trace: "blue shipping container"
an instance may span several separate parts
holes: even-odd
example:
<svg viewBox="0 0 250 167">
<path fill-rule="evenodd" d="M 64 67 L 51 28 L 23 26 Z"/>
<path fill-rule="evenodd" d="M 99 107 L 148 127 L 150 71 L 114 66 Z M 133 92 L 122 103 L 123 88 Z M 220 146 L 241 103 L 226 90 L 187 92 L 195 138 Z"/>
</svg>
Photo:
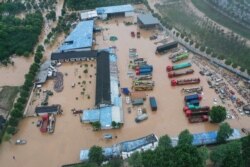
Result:
<svg viewBox="0 0 250 167">
<path fill-rule="evenodd" d="M 153 111 L 157 111 L 157 103 L 155 97 L 151 97 L 149 98 L 150 102 L 151 110 Z"/>
</svg>

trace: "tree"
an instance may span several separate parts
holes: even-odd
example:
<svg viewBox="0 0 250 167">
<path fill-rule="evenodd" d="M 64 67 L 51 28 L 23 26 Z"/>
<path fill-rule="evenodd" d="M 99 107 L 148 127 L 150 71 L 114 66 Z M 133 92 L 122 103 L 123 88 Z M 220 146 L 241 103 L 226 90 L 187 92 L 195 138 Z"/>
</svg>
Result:
<svg viewBox="0 0 250 167">
<path fill-rule="evenodd" d="M 202 166 L 206 166 L 206 161 L 209 157 L 209 151 L 207 147 L 203 146 L 203 147 L 198 148 L 198 152 L 201 158 L 202 158 L 202 162 L 203 162 Z"/>
<path fill-rule="evenodd" d="M 210 112 L 209 113 L 211 120 L 211 122 L 215 123 L 219 123 L 225 120 L 226 118 L 226 108 L 222 106 L 213 106 Z"/>
<path fill-rule="evenodd" d="M 134 152 L 128 160 L 129 165 L 133 166 L 134 167 L 142 167 L 142 157 L 140 153 L 139 152 L 135 152 L 135 154 Z"/>
<path fill-rule="evenodd" d="M 99 165 L 101 165 L 102 161 L 103 163 L 104 158 L 103 154 L 102 151 L 103 153 L 102 147 L 98 146 L 95 146 L 95 145 L 91 147 L 89 151 L 89 162 L 96 163 Z"/>
<path fill-rule="evenodd" d="M 238 66 L 238 64 L 237 63 L 233 63 L 232 66 L 233 68 L 237 68 Z"/>
<path fill-rule="evenodd" d="M 24 115 L 23 114 L 20 110 L 16 109 L 13 109 L 10 114 L 11 116 L 16 118 L 20 118 Z"/>
<path fill-rule="evenodd" d="M 241 151 L 241 143 L 238 141 L 234 141 L 232 142 L 218 146 L 211 152 L 210 157 L 211 160 L 214 164 L 214 166 L 231 167 L 242 167 L 243 165 L 243 161 Z"/>
<path fill-rule="evenodd" d="M 116 128 L 117 124 L 115 121 L 112 121 L 112 128 Z"/>
<path fill-rule="evenodd" d="M 192 145 L 193 139 L 193 137 L 187 129 L 183 131 L 179 134 L 178 146 L 187 145 Z"/>
<path fill-rule="evenodd" d="M 228 58 L 225 62 L 226 65 L 231 65 L 232 63 L 233 62 L 229 59 Z"/>
<path fill-rule="evenodd" d="M 219 128 L 216 139 L 218 143 L 222 143 L 226 142 L 226 138 L 227 140 L 231 135 L 233 133 L 233 129 L 231 129 L 230 125 L 227 123 L 222 123 Z"/>
<path fill-rule="evenodd" d="M 86 75 L 88 73 L 88 69 L 86 69 L 83 71 Z"/>
<path fill-rule="evenodd" d="M 205 47 L 203 46 L 201 46 L 200 49 L 201 52 L 204 52 L 205 51 Z"/>
<path fill-rule="evenodd" d="M 45 51 L 44 48 L 44 46 L 42 45 L 38 45 L 36 51 L 36 52 L 40 52 L 41 53 Z"/>
<path fill-rule="evenodd" d="M 12 135 L 16 133 L 17 129 L 16 128 L 12 126 L 8 126 L 6 130 L 6 131 L 8 134 L 12 134 Z"/>
<path fill-rule="evenodd" d="M 101 129 L 101 124 L 98 120 L 97 122 L 93 122 L 92 124 L 94 132 L 95 131 L 97 131 Z"/>
<path fill-rule="evenodd" d="M 200 44 L 198 43 L 197 44 L 196 42 L 195 47 L 197 50 L 200 46 Z"/>
<path fill-rule="evenodd" d="M 18 124 L 18 119 L 14 117 L 11 117 L 8 122 L 10 126 L 16 127 Z"/>
<path fill-rule="evenodd" d="M 119 158 L 114 158 L 110 160 L 109 160 L 108 164 L 104 165 L 101 166 L 103 167 L 121 167 L 123 163 L 123 160 Z"/>
<path fill-rule="evenodd" d="M 189 42 L 189 40 L 187 36 L 185 39 L 185 42 Z"/>
<path fill-rule="evenodd" d="M 240 71 L 243 72 L 245 71 L 245 68 L 244 67 L 240 67 Z"/>
<path fill-rule="evenodd" d="M 193 45 L 194 41 L 192 40 L 190 40 L 189 44 L 192 45 Z"/>
<path fill-rule="evenodd" d="M 250 164 L 250 155 L 249 157 L 250 153 L 250 135 L 247 136 L 241 139 L 242 143 L 242 152 L 243 162 L 245 166 L 246 167 Z"/>
<path fill-rule="evenodd" d="M 160 137 L 158 145 L 158 147 L 165 148 L 171 148 L 172 147 L 171 143 L 172 145 L 171 140 L 168 135 L 163 135 L 165 136 Z"/>
</svg>

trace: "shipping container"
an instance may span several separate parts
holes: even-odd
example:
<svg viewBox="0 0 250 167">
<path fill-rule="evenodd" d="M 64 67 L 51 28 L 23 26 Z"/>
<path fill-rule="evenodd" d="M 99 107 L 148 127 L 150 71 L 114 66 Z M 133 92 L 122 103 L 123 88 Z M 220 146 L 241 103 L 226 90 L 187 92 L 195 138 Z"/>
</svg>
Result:
<svg viewBox="0 0 250 167">
<path fill-rule="evenodd" d="M 152 112 L 153 111 L 157 111 L 157 103 L 155 97 L 150 97 L 149 99 Z"/>
</svg>

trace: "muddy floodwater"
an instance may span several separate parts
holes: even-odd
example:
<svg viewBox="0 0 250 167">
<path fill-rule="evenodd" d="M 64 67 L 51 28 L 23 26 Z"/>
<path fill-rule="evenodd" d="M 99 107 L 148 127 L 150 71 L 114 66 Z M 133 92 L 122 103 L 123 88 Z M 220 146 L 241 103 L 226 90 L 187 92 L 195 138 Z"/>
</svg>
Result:
<svg viewBox="0 0 250 167">
<path fill-rule="evenodd" d="M 155 33 L 161 34 L 161 32 L 150 30 L 139 30 L 136 25 L 125 26 L 123 21 L 136 21 L 132 18 L 119 18 L 106 22 L 97 21 L 97 25 L 106 29 L 103 33 L 97 34 L 95 49 L 103 48 L 113 46 L 117 46 L 119 76 L 121 87 L 126 87 L 131 88 L 132 84 L 132 80 L 127 76 L 129 60 L 129 48 L 136 48 L 139 56 L 146 59 L 149 65 L 153 65 L 153 79 L 155 82 L 155 87 L 153 91 L 146 92 L 148 96 L 153 96 L 157 99 L 158 107 L 157 112 L 152 112 L 150 108 L 148 98 L 143 107 L 145 107 L 149 116 L 148 120 L 138 124 L 134 122 L 137 112 L 135 107 L 130 114 L 126 111 L 129 105 L 125 104 L 125 99 L 123 95 L 124 125 L 121 129 L 115 130 L 105 130 L 93 133 L 91 125 L 80 123 L 78 115 L 73 115 L 70 109 L 86 109 L 94 107 L 95 97 L 95 70 L 96 62 L 88 62 L 88 74 L 83 73 L 86 62 L 64 63 L 57 69 L 64 74 L 64 88 L 62 92 L 55 94 L 49 98 L 49 104 L 62 104 L 63 114 L 56 117 L 56 121 L 55 132 L 51 135 L 41 133 L 35 124 L 39 118 L 30 117 L 23 120 L 19 125 L 20 131 L 12 138 L 11 142 L 4 142 L 0 147 L 0 158 L 1 166 L 5 167 L 9 166 L 14 167 L 20 166 L 31 167 L 35 166 L 58 167 L 64 164 L 79 162 L 79 154 L 81 149 L 85 149 L 95 145 L 104 146 L 110 146 L 118 142 L 134 139 L 153 133 L 159 136 L 166 134 L 172 137 L 177 136 L 183 129 L 189 129 L 191 133 L 195 133 L 214 130 L 219 126 L 208 123 L 204 123 L 190 124 L 182 111 L 184 104 L 183 96 L 180 90 L 184 87 L 172 87 L 166 72 L 166 66 L 172 64 L 168 58 L 168 54 L 160 56 L 155 55 L 156 46 L 153 41 L 148 40 L 150 36 Z M 213 102 L 213 98 L 218 98 L 213 89 L 209 88 L 205 77 L 200 76 L 198 67 L 194 65 L 191 67 L 196 71 L 192 75 L 180 77 L 182 78 L 201 77 L 201 85 L 204 89 L 203 99 L 200 105 L 207 105 L 212 106 Z M 16 146 L 13 142 L 19 138 L 27 139 L 28 144 L 21 146 Z M 106 141 L 101 137 L 106 133 L 111 133 L 119 138 Z M 42 90 L 48 89 L 53 90 L 53 80 L 49 80 L 42 88 Z M 129 35 L 131 31 L 141 31 L 141 38 L 133 38 Z M 34 97 L 30 110 L 40 103 L 39 99 Z M 115 36 L 119 39 L 113 42 L 109 41 L 109 36 Z M 81 94 L 83 88 L 86 88 L 85 95 Z M 81 87 L 82 81 L 86 81 L 86 85 Z M 163 33 L 159 38 L 165 38 Z M 86 94 L 91 96 L 89 100 Z M 12 159 L 15 155 L 15 160 Z M 75 84 L 74 88 L 71 87 Z"/>
</svg>

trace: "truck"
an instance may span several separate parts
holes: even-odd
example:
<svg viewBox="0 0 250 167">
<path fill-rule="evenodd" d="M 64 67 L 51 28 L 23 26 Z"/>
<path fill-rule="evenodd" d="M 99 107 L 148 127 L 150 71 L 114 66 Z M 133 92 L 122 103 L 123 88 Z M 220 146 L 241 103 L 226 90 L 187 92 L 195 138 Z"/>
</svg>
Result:
<svg viewBox="0 0 250 167">
<path fill-rule="evenodd" d="M 53 133 L 55 128 L 55 124 L 56 118 L 54 115 L 55 114 L 51 114 L 49 117 L 48 131 L 48 133 Z"/>
<path fill-rule="evenodd" d="M 175 63 L 179 61 L 187 59 L 189 55 L 189 53 L 184 53 L 180 55 L 179 55 L 172 59 L 172 62 Z"/>
<path fill-rule="evenodd" d="M 187 84 L 196 84 L 200 83 L 200 79 L 198 78 L 192 78 L 190 79 L 175 80 L 172 80 L 171 83 L 172 86 L 189 85 Z"/>
<path fill-rule="evenodd" d="M 146 96 L 147 96 L 145 92 L 131 92 L 130 94 L 131 100 L 140 99 L 146 100 Z"/>
<path fill-rule="evenodd" d="M 183 109 L 184 112 L 188 111 L 186 110 L 197 111 L 209 111 L 210 109 L 210 107 L 208 106 L 202 106 L 188 105 L 189 106 L 185 106 Z"/>
<path fill-rule="evenodd" d="M 181 63 L 171 66 L 167 66 L 166 68 L 167 73 L 168 72 L 181 69 L 189 67 L 191 67 L 192 64 L 189 62 L 183 62 L 185 63 Z"/>
<path fill-rule="evenodd" d="M 200 115 L 198 116 L 192 116 L 188 118 L 189 122 L 192 123 L 206 122 L 208 121 L 208 116 L 206 115 Z"/>
<path fill-rule="evenodd" d="M 150 97 L 149 99 L 152 112 L 153 111 L 157 111 L 157 103 L 155 97 Z"/>
<path fill-rule="evenodd" d="M 184 97 L 184 101 L 187 102 L 194 100 L 202 100 L 202 96 L 199 94 L 191 94 L 193 95 L 188 95 Z"/>
<path fill-rule="evenodd" d="M 139 86 L 135 86 L 132 88 L 136 91 L 148 91 L 153 90 L 154 87 L 153 86 L 141 85 Z"/>
<path fill-rule="evenodd" d="M 138 66 L 134 69 L 138 70 L 145 69 L 151 69 L 153 72 L 153 66 L 151 65 L 140 65 L 142 66 Z"/>
<path fill-rule="evenodd" d="M 199 106 L 200 101 L 197 99 L 189 101 L 185 104 L 188 106 L 188 105 L 192 105 Z"/>
<path fill-rule="evenodd" d="M 209 110 L 205 111 L 200 110 L 196 111 L 186 110 L 185 113 L 187 117 L 194 116 L 204 115 L 208 115 L 209 114 Z"/>
<path fill-rule="evenodd" d="M 171 78 L 185 75 L 192 74 L 194 73 L 194 70 L 192 69 L 188 69 L 188 70 L 180 72 L 170 72 L 168 73 L 168 77 Z"/>
<path fill-rule="evenodd" d="M 182 50 L 184 49 L 180 49 L 180 50 L 174 53 L 169 56 L 169 59 L 172 59 L 184 53 L 185 53 L 187 52 Z"/>
<path fill-rule="evenodd" d="M 134 106 L 143 105 L 144 104 L 144 100 L 142 99 L 136 99 L 132 100 L 132 105 Z"/>
<path fill-rule="evenodd" d="M 186 94 L 193 93 L 201 93 L 203 91 L 203 87 L 201 86 L 199 87 L 188 88 L 184 88 L 183 87 L 182 92 Z"/>
<path fill-rule="evenodd" d="M 49 121 L 49 114 L 46 113 L 46 114 L 42 116 L 42 123 L 40 127 L 40 131 L 43 133 L 47 132 L 47 129 Z"/>
<path fill-rule="evenodd" d="M 155 82 L 154 84 L 154 81 L 150 80 L 134 80 L 133 83 L 134 86 L 138 86 L 142 85 L 149 86 L 154 86 Z"/>
<path fill-rule="evenodd" d="M 171 49 L 179 47 L 178 46 L 178 42 L 177 41 L 173 41 L 173 42 L 168 43 L 157 47 L 155 53 L 158 54 L 163 54 L 170 50 Z"/>
<path fill-rule="evenodd" d="M 139 80 L 137 81 L 144 80 L 151 80 L 152 79 L 152 75 L 150 74 L 148 75 L 143 75 L 134 77 L 134 80 Z"/>
<path fill-rule="evenodd" d="M 136 73 L 136 75 L 147 75 L 152 74 L 152 69 L 148 68 L 146 69 L 140 69 L 135 71 Z"/>
<path fill-rule="evenodd" d="M 148 119 L 148 115 L 146 113 L 142 113 L 144 114 L 139 115 L 135 118 L 135 122 L 138 123 Z"/>
</svg>

